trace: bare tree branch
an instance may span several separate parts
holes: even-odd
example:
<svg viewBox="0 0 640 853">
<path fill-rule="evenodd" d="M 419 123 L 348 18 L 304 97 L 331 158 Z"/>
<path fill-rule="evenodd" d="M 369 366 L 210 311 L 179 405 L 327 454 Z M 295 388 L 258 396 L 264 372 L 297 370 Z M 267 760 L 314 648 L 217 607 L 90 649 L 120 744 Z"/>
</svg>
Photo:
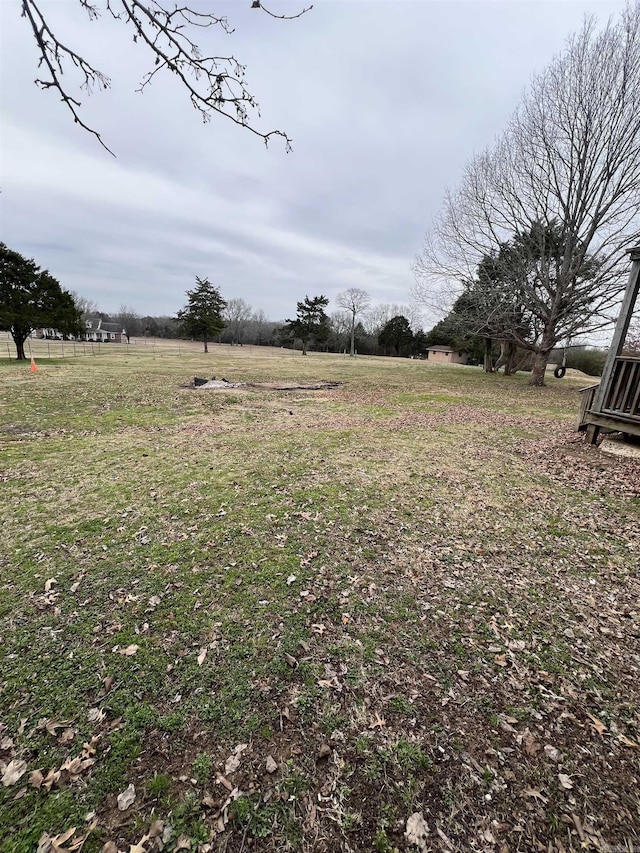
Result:
<svg viewBox="0 0 640 853">
<path fill-rule="evenodd" d="M 38 68 L 44 66 L 49 73 L 49 79 L 36 79 L 35 83 L 42 89 L 54 88 L 58 91 L 63 101 L 72 114 L 75 122 L 88 132 L 96 137 L 99 143 L 111 154 L 115 156 L 102 139 L 100 133 L 86 125 L 77 112 L 81 105 L 79 101 L 71 97 L 63 86 L 60 79 L 64 72 L 64 63 L 67 59 L 78 69 L 83 78 L 80 87 L 90 94 L 93 88 L 105 89 L 110 86 L 110 79 L 57 39 L 44 18 L 35 0 L 22 0 L 22 16 L 29 20 L 40 54 Z M 94 20 L 99 16 L 96 8 L 84 0 L 80 0 L 81 4 L 88 12 L 90 19 Z"/>
<path fill-rule="evenodd" d="M 261 2 L 261 0 L 252 0 L 252 8 L 259 8 L 271 17 L 282 20 L 293 20 L 298 18 L 307 12 L 313 9 L 313 4 L 303 9 L 295 15 L 278 15 L 268 10 Z"/>
<path fill-rule="evenodd" d="M 161 71 L 167 71 L 176 76 L 187 93 L 192 104 L 206 123 L 215 114 L 223 116 L 262 139 L 267 146 L 273 136 L 283 138 L 287 152 L 291 150 L 291 139 L 282 130 L 260 131 L 251 121 L 252 113 L 260 117 L 259 105 L 247 86 L 245 76 L 246 68 L 232 55 L 204 55 L 194 39 L 195 31 L 218 26 L 227 36 L 234 32 L 226 17 L 199 11 L 188 6 L 171 6 L 168 0 L 102 0 L 105 9 L 116 21 L 121 21 L 133 31 L 133 41 L 148 48 L 153 60 L 153 67 L 143 77 L 137 90 L 142 93 Z M 81 102 L 72 95 L 73 88 L 62 79 L 68 64 L 76 69 L 80 76 L 79 88 L 89 94 L 95 89 L 108 89 L 111 79 L 96 68 L 79 53 L 62 42 L 42 12 L 37 0 L 22 0 L 22 16 L 29 21 L 39 52 L 39 67 L 46 69 L 47 77 L 34 81 L 42 90 L 55 89 L 77 124 L 96 137 L 101 145 L 110 153 L 99 132 L 85 123 L 80 116 Z M 99 5 L 88 0 L 77 0 L 92 22 L 99 21 L 101 12 Z M 278 15 L 263 7 L 258 0 L 253 0 L 252 7 L 259 8 L 271 17 L 286 20 L 293 20 L 311 10 L 310 6 L 293 15 Z"/>
</svg>

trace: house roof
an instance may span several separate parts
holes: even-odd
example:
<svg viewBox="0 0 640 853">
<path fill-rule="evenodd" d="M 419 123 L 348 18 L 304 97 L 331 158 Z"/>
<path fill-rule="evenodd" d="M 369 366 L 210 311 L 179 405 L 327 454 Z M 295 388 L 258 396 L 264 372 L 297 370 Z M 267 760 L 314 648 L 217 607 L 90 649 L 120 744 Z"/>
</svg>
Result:
<svg viewBox="0 0 640 853">
<path fill-rule="evenodd" d="M 440 345 L 436 345 L 428 347 L 428 351 L 438 352 L 442 352 L 451 353 L 456 351 L 452 347 Z"/>
<path fill-rule="evenodd" d="M 87 321 L 87 329 L 93 332 L 101 331 L 113 333 L 126 333 L 120 323 L 109 322 L 105 321 L 98 317 L 90 317 Z"/>
</svg>

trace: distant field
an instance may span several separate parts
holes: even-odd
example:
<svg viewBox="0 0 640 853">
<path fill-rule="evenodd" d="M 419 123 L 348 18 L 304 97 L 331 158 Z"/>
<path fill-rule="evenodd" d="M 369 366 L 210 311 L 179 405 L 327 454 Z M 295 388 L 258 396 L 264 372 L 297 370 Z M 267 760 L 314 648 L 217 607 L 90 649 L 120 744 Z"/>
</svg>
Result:
<svg viewBox="0 0 640 853">
<path fill-rule="evenodd" d="M 198 344 L 154 341 L 102 346 L 96 354 L 61 353 L 41 341 L 31 344 L 40 370 L 0 357 L 0 847 L 8 853 L 151 851 L 500 851 L 632 850 L 640 845 L 640 464 L 607 460 L 573 431 L 583 377 L 568 377 L 543 389 L 527 388 L 526 377 L 485 376 L 478 368 L 440 367 L 420 361 L 295 353 L 287 350 L 212 346 L 208 357 Z M 341 382 L 318 391 L 245 388 L 205 391 L 184 387 L 195 375 L 256 383 Z"/>
</svg>

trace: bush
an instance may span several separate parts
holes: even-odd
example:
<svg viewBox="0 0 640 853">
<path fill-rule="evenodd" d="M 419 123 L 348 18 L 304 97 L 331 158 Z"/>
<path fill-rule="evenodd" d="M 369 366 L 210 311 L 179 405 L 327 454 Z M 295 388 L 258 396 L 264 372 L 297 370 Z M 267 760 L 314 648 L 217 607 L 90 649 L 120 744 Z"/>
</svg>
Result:
<svg viewBox="0 0 640 853">
<path fill-rule="evenodd" d="M 575 347 L 567 350 L 566 367 L 579 370 L 588 375 L 593 376 L 601 376 L 607 354 L 606 350 L 597 348 Z"/>
</svg>

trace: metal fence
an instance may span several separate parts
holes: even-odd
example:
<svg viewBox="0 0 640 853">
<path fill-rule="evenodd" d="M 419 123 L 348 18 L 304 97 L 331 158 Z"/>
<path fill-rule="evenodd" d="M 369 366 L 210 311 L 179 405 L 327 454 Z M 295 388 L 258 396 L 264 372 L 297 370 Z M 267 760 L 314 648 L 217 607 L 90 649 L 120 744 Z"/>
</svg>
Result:
<svg viewBox="0 0 640 853">
<path fill-rule="evenodd" d="M 126 355 L 152 355 L 159 358 L 167 356 L 182 356 L 203 354 L 203 346 L 201 341 L 185 341 L 174 339 L 152 338 L 131 338 L 130 342 L 97 342 L 50 339 L 29 337 L 23 346 L 28 359 L 32 354 L 35 359 L 60 359 L 78 357 L 89 357 L 112 353 L 118 353 Z M 209 343 L 210 351 L 241 355 L 253 354 L 296 357 L 301 354 L 300 350 L 277 347 L 250 345 L 238 345 Z M 16 348 L 9 332 L 0 332 L 0 359 L 17 360 Z"/>
</svg>

